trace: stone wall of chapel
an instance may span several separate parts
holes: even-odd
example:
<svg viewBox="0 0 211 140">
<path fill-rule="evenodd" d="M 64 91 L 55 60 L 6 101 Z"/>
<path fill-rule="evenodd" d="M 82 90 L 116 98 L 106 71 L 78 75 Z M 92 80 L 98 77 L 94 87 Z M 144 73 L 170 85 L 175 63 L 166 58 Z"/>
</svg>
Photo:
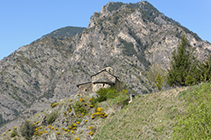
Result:
<svg viewBox="0 0 211 140">
<path fill-rule="evenodd" d="M 79 85 L 79 95 L 81 96 L 86 95 L 92 93 L 92 83 L 90 82 L 91 83 L 87 83 L 85 84 Z"/>
<path fill-rule="evenodd" d="M 92 91 L 95 92 L 99 90 L 101 88 L 108 88 L 112 86 L 108 84 L 96 83 L 98 84 L 93 84 L 92 87 Z"/>
</svg>

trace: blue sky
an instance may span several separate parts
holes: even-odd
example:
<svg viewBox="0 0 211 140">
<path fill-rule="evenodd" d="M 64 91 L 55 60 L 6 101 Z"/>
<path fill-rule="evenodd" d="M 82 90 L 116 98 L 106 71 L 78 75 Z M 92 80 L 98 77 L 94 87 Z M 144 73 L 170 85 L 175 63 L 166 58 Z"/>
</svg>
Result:
<svg viewBox="0 0 211 140">
<path fill-rule="evenodd" d="M 101 10 L 102 6 L 108 4 L 109 0 L 45 0 L 0 0 L 0 60 L 7 56 L 16 50 L 20 47 L 28 44 L 44 35 L 62 27 L 69 26 L 87 27 L 91 16 L 95 11 L 99 12 Z M 211 0 L 177 0 L 173 1 L 167 0 L 146 0 L 149 2 L 156 8 L 167 16 L 177 21 L 182 25 L 186 27 L 192 31 L 196 33 L 204 40 L 211 42 Z M 136 3 L 141 1 L 139 0 L 123 0 L 119 2 L 128 3 Z M 118 2 L 114 0 L 113 2 Z"/>
</svg>

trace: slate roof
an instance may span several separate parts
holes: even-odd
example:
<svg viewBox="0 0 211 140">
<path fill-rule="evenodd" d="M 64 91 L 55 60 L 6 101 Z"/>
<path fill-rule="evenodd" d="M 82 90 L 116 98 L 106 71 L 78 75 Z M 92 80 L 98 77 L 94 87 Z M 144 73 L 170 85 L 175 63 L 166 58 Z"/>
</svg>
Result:
<svg viewBox="0 0 211 140">
<path fill-rule="evenodd" d="M 93 83 L 91 82 L 84 82 L 86 83 L 82 83 L 75 86 L 79 87 L 81 85 L 86 85 L 84 84 Z"/>
<path fill-rule="evenodd" d="M 93 82 L 93 84 L 100 83 L 113 84 L 115 83 L 106 78 L 100 78 L 102 79 L 98 79 L 98 80 Z"/>
<path fill-rule="evenodd" d="M 104 71 L 105 71 L 119 80 L 119 77 L 116 76 L 112 74 L 107 71 L 106 70 L 105 68 L 104 70 L 102 70 L 97 73 L 90 76 L 90 77 L 95 76 Z"/>
</svg>

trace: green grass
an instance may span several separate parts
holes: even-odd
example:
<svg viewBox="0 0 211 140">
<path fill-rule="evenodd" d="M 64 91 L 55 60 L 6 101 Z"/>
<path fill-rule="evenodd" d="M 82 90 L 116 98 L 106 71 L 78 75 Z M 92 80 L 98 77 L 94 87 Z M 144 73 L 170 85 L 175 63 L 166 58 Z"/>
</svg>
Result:
<svg viewBox="0 0 211 140">
<path fill-rule="evenodd" d="M 111 117 L 106 120 L 105 124 L 99 132 L 99 133 L 95 135 L 94 140 L 102 139 L 120 139 L 124 140 L 147 139 L 171 139 L 172 130 L 174 123 L 176 115 L 184 108 L 180 105 L 184 102 L 178 99 L 177 95 L 181 90 L 185 90 L 187 88 L 182 88 L 180 89 L 175 89 L 167 91 L 150 94 L 139 96 L 130 104 L 124 108 L 117 114 Z"/>
<path fill-rule="evenodd" d="M 112 115 L 107 119 L 99 132 L 94 136 L 94 140 L 104 139 L 127 140 L 134 140 L 145 139 L 149 140 L 164 139 L 185 139 L 211 139 L 211 93 L 211 83 L 201 83 L 203 84 L 188 87 L 178 88 L 167 91 L 159 92 L 151 94 L 148 94 L 136 97 L 134 101 L 119 112 Z"/>
<path fill-rule="evenodd" d="M 174 127 L 173 130 L 174 131 L 172 135 L 175 139 L 211 139 L 211 88 L 211 84 L 209 83 L 204 83 L 197 86 L 193 86 L 191 89 L 181 93 L 180 96 L 181 100 L 185 100 L 184 104 L 186 108 L 184 112 L 179 114 L 176 118 L 176 122 Z"/>
</svg>

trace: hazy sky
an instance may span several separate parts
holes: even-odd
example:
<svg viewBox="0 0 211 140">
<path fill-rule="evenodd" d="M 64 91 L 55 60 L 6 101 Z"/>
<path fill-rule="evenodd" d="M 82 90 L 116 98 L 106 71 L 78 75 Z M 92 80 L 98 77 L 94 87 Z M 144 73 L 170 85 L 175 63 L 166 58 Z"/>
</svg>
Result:
<svg viewBox="0 0 211 140">
<path fill-rule="evenodd" d="M 90 18 L 95 11 L 99 12 L 101 10 L 102 6 L 107 4 L 110 0 L 0 0 L 0 60 L 7 56 L 16 50 L 21 46 L 30 44 L 33 41 L 41 37 L 42 36 L 62 27 L 69 26 L 87 27 L 89 23 Z M 211 42 L 211 0 L 146 0 L 149 2 L 162 13 L 171 18 L 177 21 L 182 25 L 186 27 L 192 31 L 196 33 L 204 40 Z M 129 3 L 136 3 L 141 1 L 135 0 L 123 0 L 118 2 Z"/>
</svg>

